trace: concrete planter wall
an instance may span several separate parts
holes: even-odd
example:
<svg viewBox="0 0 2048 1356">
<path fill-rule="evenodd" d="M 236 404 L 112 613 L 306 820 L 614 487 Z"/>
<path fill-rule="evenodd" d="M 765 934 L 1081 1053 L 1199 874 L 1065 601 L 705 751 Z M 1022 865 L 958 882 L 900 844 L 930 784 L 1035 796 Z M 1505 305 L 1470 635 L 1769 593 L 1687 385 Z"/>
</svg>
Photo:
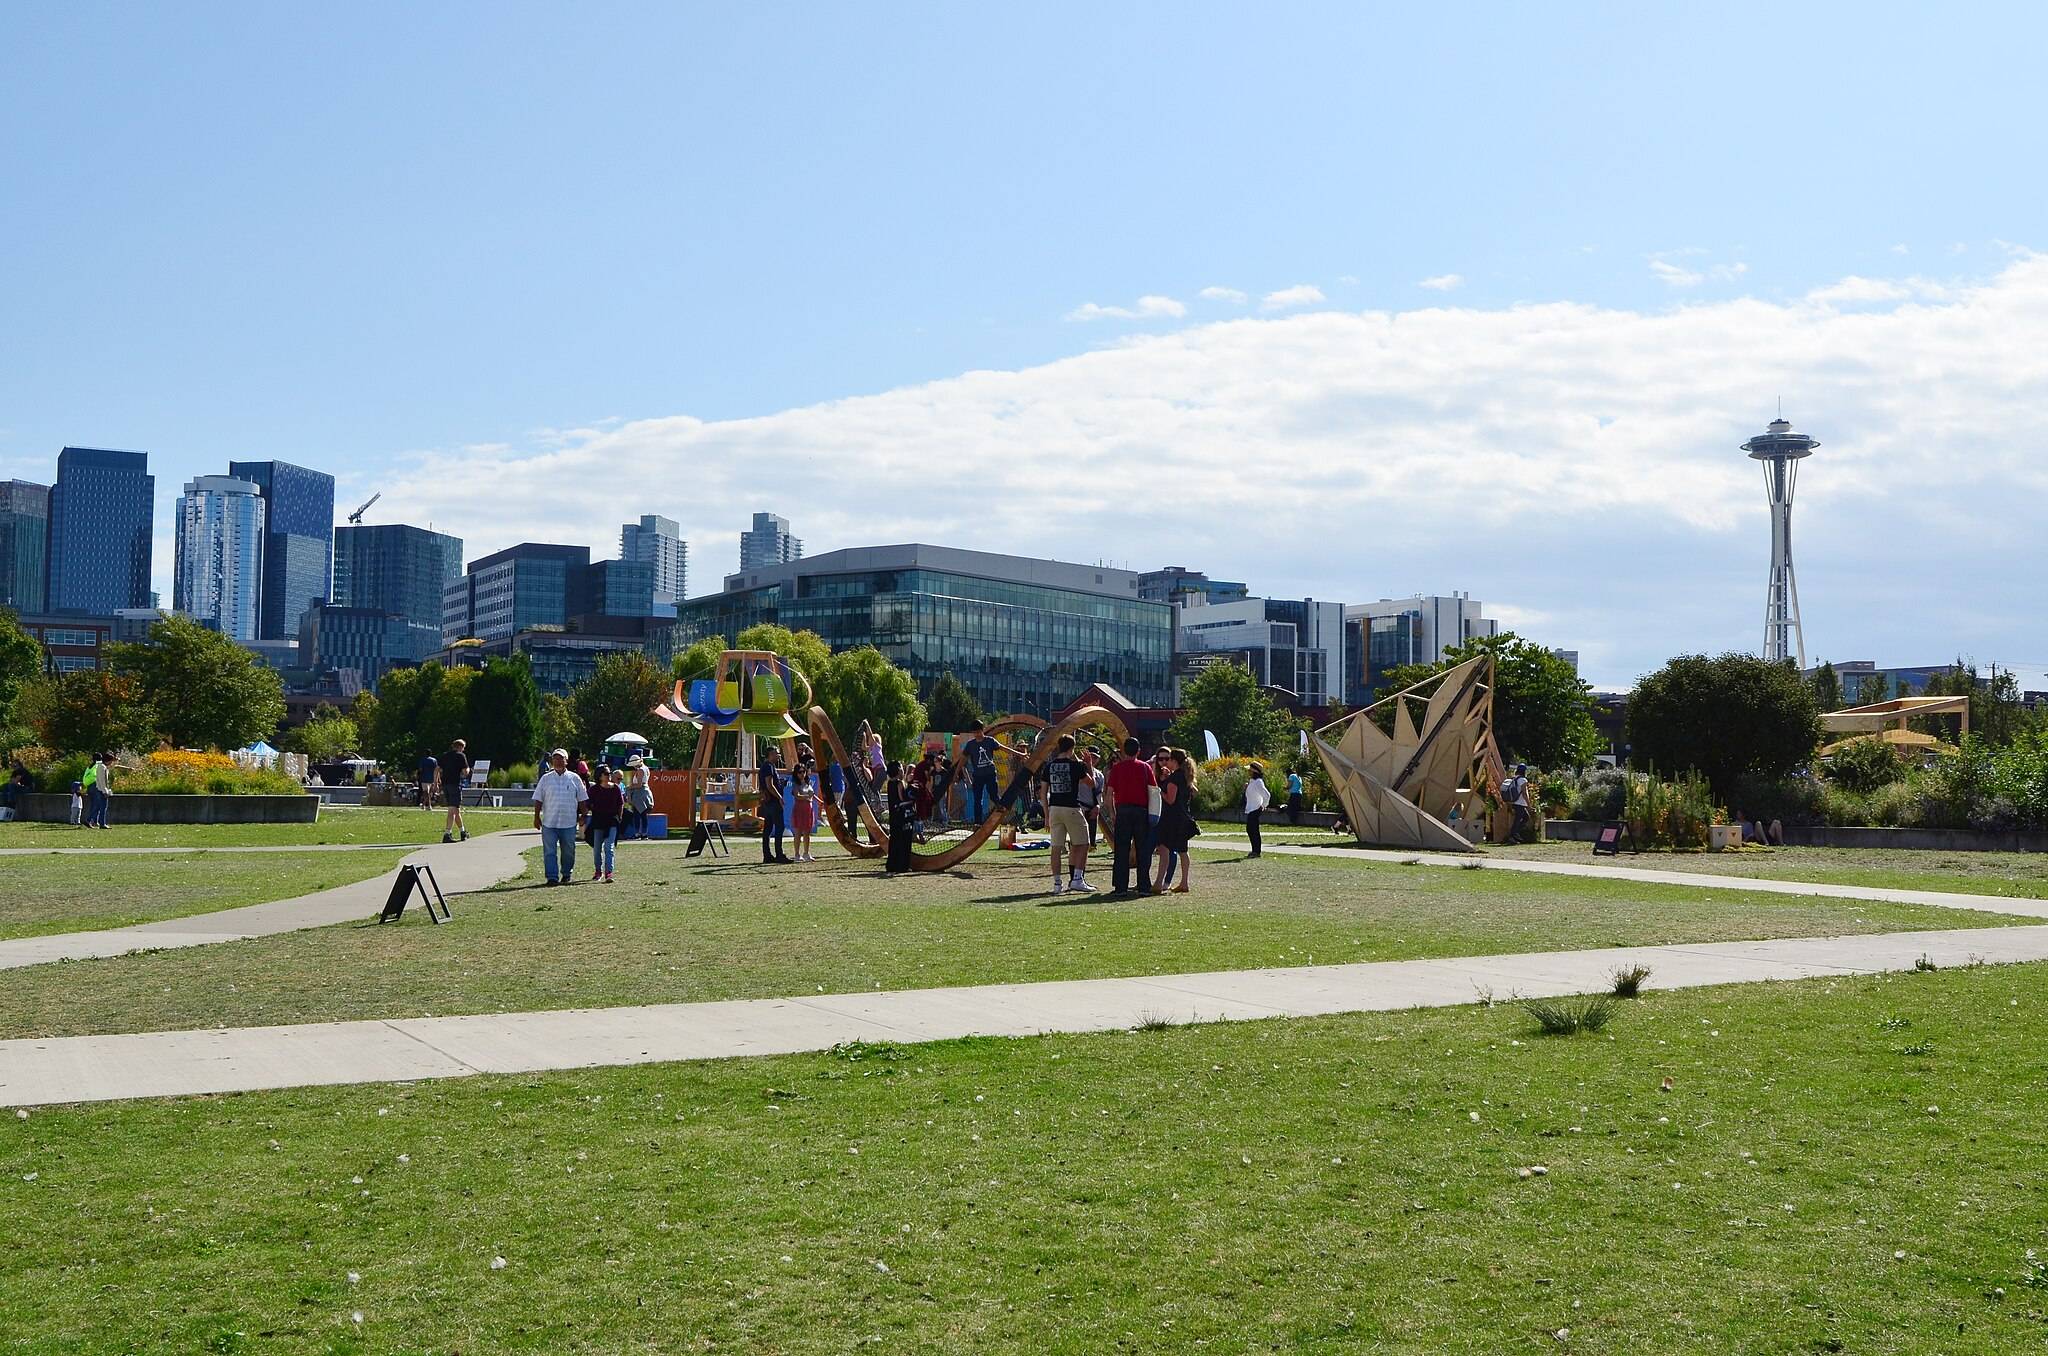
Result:
<svg viewBox="0 0 2048 1356">
<path fill-rule="evenodd" d="M 152 795 L 121 793 L 118 789 L 111 800 L 108 817 L 111 823 L 202 824 L 316 823 L 320 800 L 317 795 Z M 66 823 L 70 817 L 70 796 L 60 794 L 34 793 L 20 797 L 16 814 L 23 821 Z"/>
<path fill-rule="evenodd" d="M 1788 826 L 1784 831 L 1787 846 L 1839 847 L 1960 851 L 2048 852 L 2048 833 L 1870 827 Z M 1593 842 L 1601 826 L 1597 821 L 1548 820 L 1545 833 L 1552 840 Z"/>
</svg>

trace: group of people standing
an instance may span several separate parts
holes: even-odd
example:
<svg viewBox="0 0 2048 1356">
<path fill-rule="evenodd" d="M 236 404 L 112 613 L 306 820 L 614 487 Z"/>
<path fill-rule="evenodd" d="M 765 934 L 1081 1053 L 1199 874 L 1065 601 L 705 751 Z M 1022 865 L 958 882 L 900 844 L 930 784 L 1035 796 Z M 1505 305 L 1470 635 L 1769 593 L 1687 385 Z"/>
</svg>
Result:
<svg viewBox="0 0 2048 1356">
<path fill-rule="evenodd" d="M 545 883 L 549 886 L 571 884 L 575 878 L 576 845 L 579 837 L 592 848 L 593 861 L 592 882 L 613 883 L 617 845 L 623 824 L 630 815 L 634 790 L 629 781 L 631 769 L 617 770 L 600 762 L 593 776 L 587 763 L 572 767 L 570 751 L 558 748 L 549 755 L 549 769 L 538 778 L 533 792 L 534 826 L 541 832 Z"/>
</svg>

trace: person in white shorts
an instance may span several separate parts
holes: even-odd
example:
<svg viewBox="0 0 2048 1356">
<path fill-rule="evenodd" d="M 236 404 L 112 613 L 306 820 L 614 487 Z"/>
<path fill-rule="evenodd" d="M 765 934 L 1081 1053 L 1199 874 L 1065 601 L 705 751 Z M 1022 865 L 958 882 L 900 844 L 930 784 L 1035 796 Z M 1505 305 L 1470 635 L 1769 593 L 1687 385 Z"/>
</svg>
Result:
<svg viewBox="0 0 2048 1356">
<path fill-rule="evenodd" d="M 1054 754 L 1039 770 L 1036 779 L 1044 789 L 1047 825 L 1050 835 L 1053 894 L 1059 895 L 1069 891 L 1093 893 L 1095 888 L 1084 878 L 1090 833 L 1080 803 L 1080 786 L 1091 778 L 1087 767 L 1075 754 L 1076 740 L 1072 734 L 1061 735 Z"/>
</svg>

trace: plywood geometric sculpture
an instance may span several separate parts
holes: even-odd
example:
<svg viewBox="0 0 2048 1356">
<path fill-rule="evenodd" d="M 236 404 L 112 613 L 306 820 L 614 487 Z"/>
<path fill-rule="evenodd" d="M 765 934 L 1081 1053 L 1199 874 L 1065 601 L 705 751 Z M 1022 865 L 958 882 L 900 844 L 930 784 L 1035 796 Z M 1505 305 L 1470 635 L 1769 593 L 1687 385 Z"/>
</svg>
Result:
<svg viewBox="0 0 2048 1356">
<path fill-rule="evenodd" d="M 1314 744 L 1353 831 L 1362 844 L 1466 853 L 1478 848 L 1461 828 L 1482 822 L 1485 792 L 1506 780 L 1492 734 L 1494 669 L 1492 656 L 1483 654 L 1317 730 Z"/>
</svg>

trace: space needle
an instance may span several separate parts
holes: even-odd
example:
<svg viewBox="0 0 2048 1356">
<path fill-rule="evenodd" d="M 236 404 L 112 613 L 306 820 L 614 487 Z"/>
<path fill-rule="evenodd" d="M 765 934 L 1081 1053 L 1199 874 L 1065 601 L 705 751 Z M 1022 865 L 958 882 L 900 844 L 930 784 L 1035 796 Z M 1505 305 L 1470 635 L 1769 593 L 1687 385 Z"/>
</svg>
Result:
<svg viewBox="0 0 2048 1356">
<path fill-rule="evenodd" d="M 1795 659 L 1802 671 L 1806 663 L 1791 542 L 1791 516 L 1799 461 L 1810 455 L 1819 442 L 1797 431 L 1781 416 L 1770 423 L 1765 432 L 1742 444 L 1742 449 L 1763 465 L 1771 514 L 1772 551 L 1766 607 L 1764 657 L 1768 662 Z"/>
</svg>

